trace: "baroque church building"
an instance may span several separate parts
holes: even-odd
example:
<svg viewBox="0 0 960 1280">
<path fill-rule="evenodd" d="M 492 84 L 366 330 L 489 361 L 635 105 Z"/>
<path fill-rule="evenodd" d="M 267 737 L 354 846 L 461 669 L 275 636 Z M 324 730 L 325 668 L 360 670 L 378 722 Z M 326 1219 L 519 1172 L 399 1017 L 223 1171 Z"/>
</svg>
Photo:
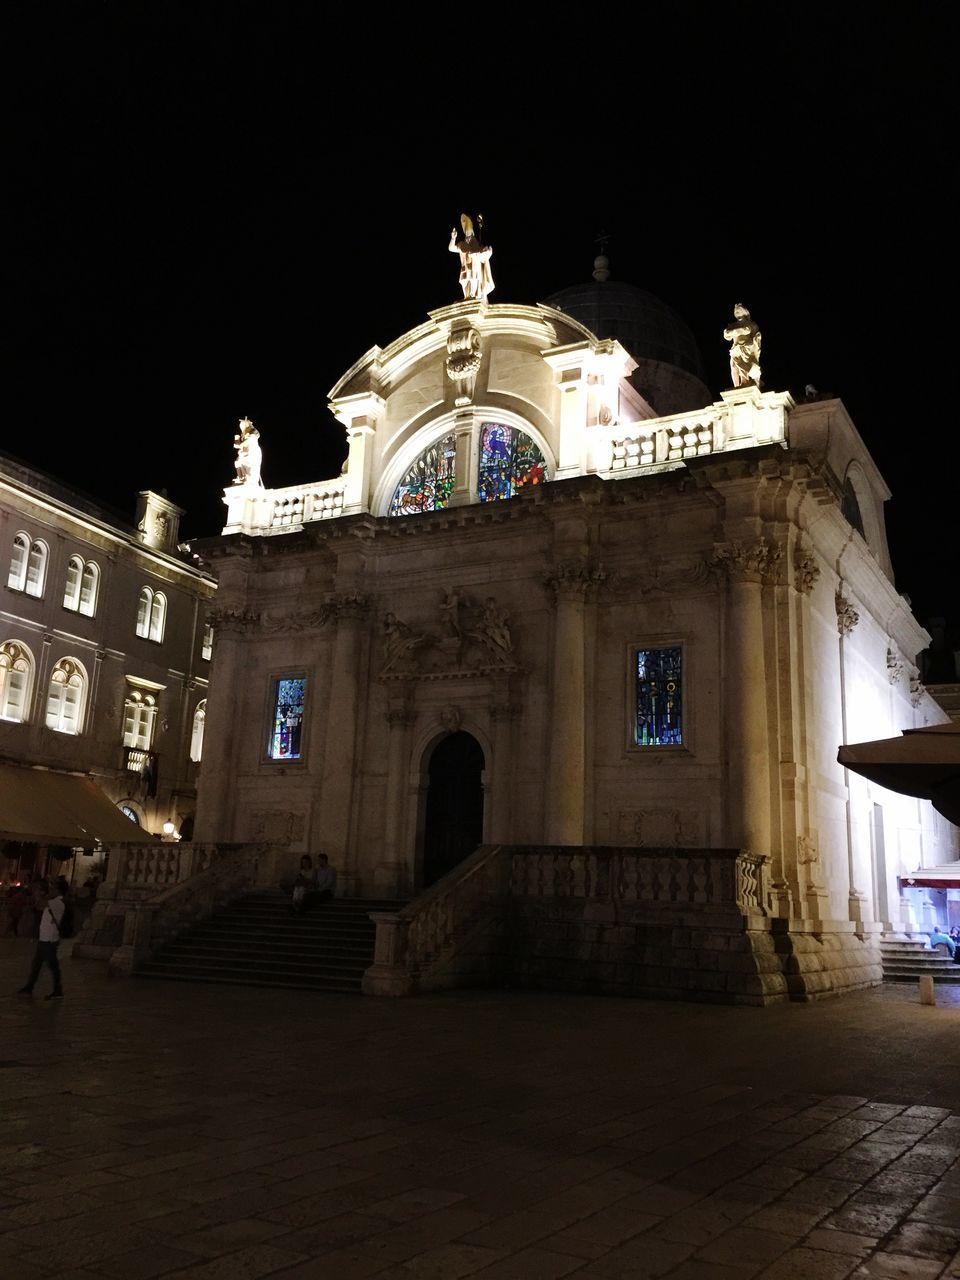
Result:
<svg viewBox="0 0 960 1280">
<path fill-rule="evenodd" d="M 398 992 L 502 975 L 509 951 L 512 981 L 756 1002 L 810 996 L 879 981 L 879 934 L 911 934 L 921 922 L 898 877 L 955 857 L 952 829 L 929 805 L 874 787 L 837 765 L 838 746 L 944 718 L 920 684 L 915 658 L 930 640 L 894 584 L 883 521 L 888 489 L 840 400 L 795 403 L 789 392 L 760 389 L 758 368 L 715 400 L 703 384 L 697 347 L 682 320 L 649 294 L 611 280 L 601 257 L 592 282 L 535 305 L 498 304 L 464 282 L 464 301 L 432 311 L 424 324 L 364 354 L 330 391 L 330 408 L 345 430 L 350 452 L 340 477 L 274 491 L 261 486 L 256 428 L 243 423 L 223 535 L 197 547 L 218 578 L 215 646 L 196 840 L 283 843 L 291 854 L 327 852 L 344 894 L 411 903 L 382 920 L 367 991 Z"/>
</svg>

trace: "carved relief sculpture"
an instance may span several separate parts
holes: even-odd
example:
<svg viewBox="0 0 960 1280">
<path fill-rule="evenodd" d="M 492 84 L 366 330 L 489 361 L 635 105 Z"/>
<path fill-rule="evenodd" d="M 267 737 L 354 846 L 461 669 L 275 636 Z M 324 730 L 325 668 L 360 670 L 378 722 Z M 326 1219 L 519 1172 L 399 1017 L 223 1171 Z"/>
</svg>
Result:
<svg viewBox="0 0 960 1280">
<path fill-rule="evenodd" d="M 415 632 L 392 612 L 388 612 L 384 617 L 382 624 L 383 672 L 392 669 L 404 658 L 425 643 L 427 638 L 424 634 Z"/>
<path fill-rule="evenodd" d="M 895 650 L 888 646 L 886 657 L 886 664 L 888 677 L 890 684 L 896 684 L 899 680 L 904 670 L 904 663 Z"/>
<path fill-rule="evenodd" d="M 719 544 L 715 547 L 712 565 L 733 579 L 756 580 L 772 583 L 779 581 L 782 552 L 781 547 L 766 541 L 761 540 L 749 545 L 734 541 L 726 544 Z"/>
<path fill-rule="evenodd" d="M 741 303 L 737 303 L 734 308 L 734 322 L 724 330 L 724 338 L 731 343 L 730 354 L 730 366 L 732 385 L 737 388 L 753 385 L 759 387 L 761 382 L 761 371 L 759 363 L 761 344 L 761 333 L 746 307 Z"/>
<path fill-rule="evenodd" d="M 799 541 L 795 549 L 794 565 L 795 569 L 794 586 L 798 593 L 810 595 L 821 575 L 821 571 L 812 552 L 806 550 Z"/>
<path fill-rule="evenodd" d="M 459 407 L 470 404 L 474 397 L 476 378 L 481 362 L 481 338 L 479 332 L 471 326 L 454 331 L 449 335 L 447 346 L 448 355 L 445 365 L 447 375 L 455 383 L 456 389 L 455 405 Z"/>
<path fill-rule="evenodd" d="M 837 618 L 838 632 L 841 637 L 847 636 L 852 632 L 859 622 L 859 613 L 844 595 L 842 585 L 836 590 L 835 603 Z"/>
<path fill-rule="evenodd" d="M 474 234 L 474 226 L 470 217 L 464 213 L 460 219 L 463 235 L 458 239 L 456 228 L 452 229 L 448 251 L 459 254 L 461 266 L 459 278 L 464 300 L 477 300 L 484 301 L 494 288 L 490 262 L 493 247 L 483 245 L 480 238 Z M 478 215 L 478 228 L 482 237 L 483 216 Z"/>
</svg>

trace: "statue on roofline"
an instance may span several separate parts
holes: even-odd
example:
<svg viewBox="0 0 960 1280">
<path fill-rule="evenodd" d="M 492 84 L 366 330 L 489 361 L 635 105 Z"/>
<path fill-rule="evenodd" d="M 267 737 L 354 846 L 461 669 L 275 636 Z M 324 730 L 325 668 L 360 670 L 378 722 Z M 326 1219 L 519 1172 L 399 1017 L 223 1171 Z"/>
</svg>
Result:
<svg viewBox="0 0 960 1280">
<path fill-rule="evenodd" d="M 481 240 L 475 233 L 472 219 L 465 212 L 460 219 L 463 235 L 458 239 L 456 227 L 452 230 L 448 250 L 460 256 L 461 268 L 459 277 L 464 299 L 485 301 L 494 288 L 490 262 L 493 247 L 483 245 Z M 483 222 L 482 215 L 478 215 L 477 222 L 481 237 Z"/>
<path fill-rule="evenodd" d="M 734 308 L 734 322 L 724 330 L 724 338 L 731 343 L 730 354 L 730 366 L 733 388 L 739 388 L 751 385 L 760 387 L 761 373 L 759 362 L 761 346 L 761 333 L 746 307 L 741 303 L 737 303 Z"/>
<path fill-rule="evenodd" d="M 235 463 L 235 477 L 232 483 L 239 486 L 263 488 L 261 476 L 262 451 L 259 441 L 259 432 L 247 417 L 239 421 L 239 431 L 234 437 L 233 446 L 237 452 Z"/>
</svg>

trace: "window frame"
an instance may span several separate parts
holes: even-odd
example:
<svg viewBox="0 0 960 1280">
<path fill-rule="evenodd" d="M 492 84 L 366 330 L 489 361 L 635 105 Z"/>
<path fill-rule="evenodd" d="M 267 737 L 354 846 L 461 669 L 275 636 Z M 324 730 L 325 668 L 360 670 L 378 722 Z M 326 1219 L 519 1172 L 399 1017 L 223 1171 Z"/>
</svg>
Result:
<svg viewBox="0 0 960 1280">
<path fill-rule="evenodd" d="M 647 636 L 626 645 L 625 714 L 625 749 L 628 755 L 644 758 L 655 757 L 662 753 L 688 755 L 693 755 L 693 736 L 692 703 L 689 692 L 691 681 L 693 646 L 689 637 L 671 633 Z M 636 741 L 637 715 L 637 656 L 639 652 L 680 648 L 681 676 L 681 725 L 682 741 L 678 743 L 641 744 Z"/>
<path fill-rule="evenodd" d="M 44 595 L 47 572 L 49 561 L 49 546 L 41 539 L 33 539 L 27 559 L 26 566 L 25 580 L 23 589 L 24 593 L 38 599 L 42 599 Z M 32 563 L 35 552 L 37 556 L 37 564 L 35 582 L 31 582 Z"/>
<path fill-rule="evenodd" d="M 44 715 L 44 727 L 51 731 L 71 736 L 79 737 L 83 735 L 86 716 L 87 700 L 89 689 L 89 677 L 83 664 L 76 658 L 71 655 L 63 655 L 52 667 L 47 685 Z M 65 681 L 55 681 L 55 674 L 64 663 L 71 663 L 75 669 L 74 673 L 79 677 L 79 684 L 71 687 L 80 688 L 77 699 L 76 728 L 72 729 L 63 727 L 63 708 L 65 704 L 64 691 L 70 687 L 70 677 Z M 58 718 L 60 722 L 56 725 L 50 724 L 50 700 L 55 685 L 60 692 Z"/>
<path fill-rule="evenodd" d="M 0 663 L 0 721 L 10 724 L 30 724 L 34 682 L 36 674 L 36 661 L 30 648 L 23 641 L 11 639 L 0 643 L 0 655 L 7 657 L 8 662 Z M 15 717 L 5 714 L 8 701 L 11 674 L 23 676 L 22 715 Z M 18 655 L 7 652 L 8 648 L 20 651 Z M 18 662 L 25 662 L 25 670 L 17 666 Z"/>
<path fill-rule="evenodd" d="M 12 590 L 23 592 L 25 588 L 28 562 L 32 543 L 30 536 L 26 531 L 18 530 L 13 539 L 11 555 L 7 581 L 7 587 Z"/>
<path fill-rule="evenodd" d="M 308 747 L 306 731 L 310 712 L 310 691 L 314 676 L 313 669 L 300 667 L 293 669 L 284 669 L 268 673 L 265 702 L 265 730 L 261 753 L 261 763 L 271 768 L 301 768 L 305 766 L 308 755 Z M 271 755 L 279 681 L 300 679 L 304 681 L 303 715 L 301 721 L 301 734 L 300 753 L 298 757 L 276 757 Z"/>
</svg>

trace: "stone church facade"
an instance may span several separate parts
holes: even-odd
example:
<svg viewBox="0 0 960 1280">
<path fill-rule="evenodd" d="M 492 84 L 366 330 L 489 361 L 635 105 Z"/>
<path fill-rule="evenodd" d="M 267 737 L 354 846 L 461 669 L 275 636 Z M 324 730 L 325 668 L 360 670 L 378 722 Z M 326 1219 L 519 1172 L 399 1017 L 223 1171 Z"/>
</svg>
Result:
<svg viewBox="0 0 960 1280">
<path fill-rule="evenodd" d="M 750 851 L 764 866 L 763 892 L 751 907 L 768 935 L 780 931 L 842 952 L 819 991 L 878 980 L 878 934 L 916 929 L 897 876 L 955 857 L 949 827 L 928 805 L 872 787 L 836 764 L 838 746 L 944 718 L 920 684 L 914 659 L 929 641 L 893 582 L 882 517 L 888 489 L 840 400 L 795 404 L 790 394 L 742 386 L 699 408 L 664 414 L 645 386 L 693 386 L 662 361 L 637 387 L 635 355 L 560 309 L 558 305 L 500 305 L 474 299 L 443 308 L 384 349 L 373 347 L 337 382 L 329 402 L 350 443 L 342 476 L 283 490 L 264 490 L 251 475 L 227 489 L 224 535 L 198 548 L 218 577 L 215 650 L 195 838 L 201 841 L 284 842 L 291 853 L 326 851 L 338 869 L 342 893 L 411 900 L 463 864 L 475 845 L 620 851 L 628 867 L 633 853 L 688 859 L 706 851 Z"/>
</svg>

